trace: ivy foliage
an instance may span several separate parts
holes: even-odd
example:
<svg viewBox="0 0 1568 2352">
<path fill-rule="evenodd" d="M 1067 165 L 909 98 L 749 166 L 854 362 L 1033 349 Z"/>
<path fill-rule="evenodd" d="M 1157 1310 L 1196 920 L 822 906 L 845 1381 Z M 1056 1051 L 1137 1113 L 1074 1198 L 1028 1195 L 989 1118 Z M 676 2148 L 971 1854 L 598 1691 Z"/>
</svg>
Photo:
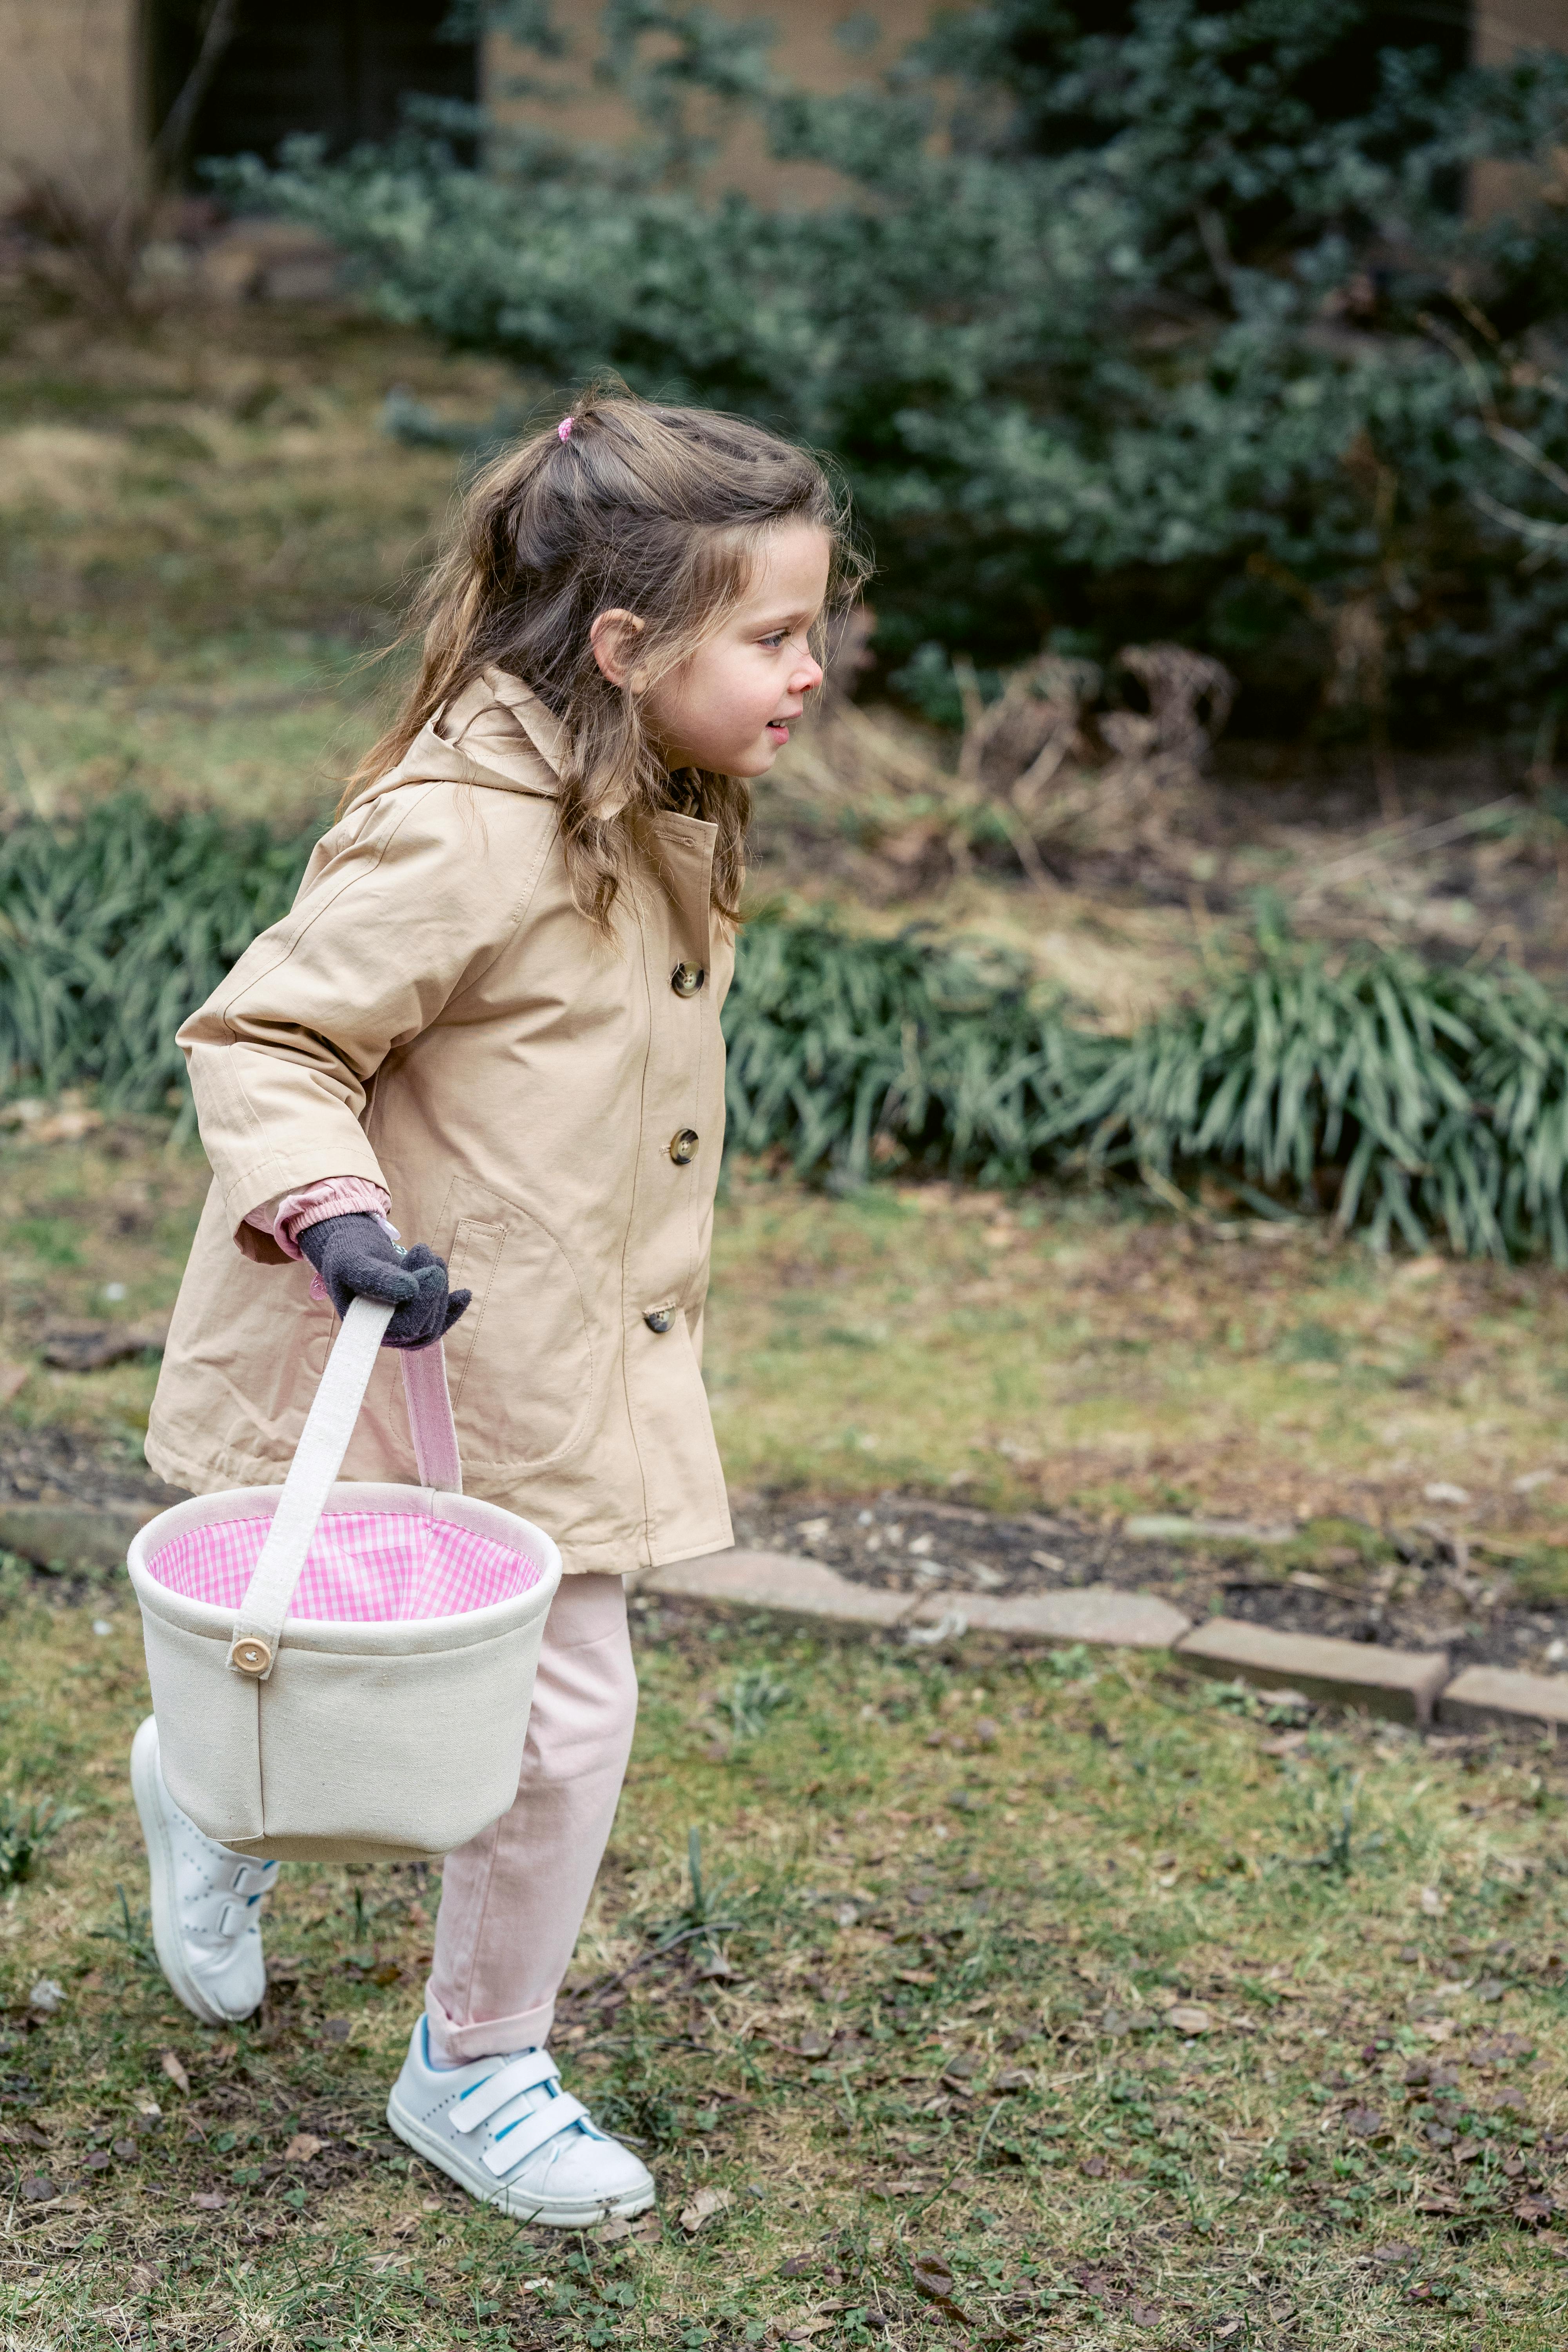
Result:
<svg viewBox="0 0 1568 2352">
<path fill-rule="evenodd" d="M 926 646 L 1005 662 L 1040 646 L 1101 653 L 1129 636 L 1184 635 L 1239 672 L 1255 717 L 1426 724 L 1471 710 L 1534 724 L 1559 688 L 1568 650 L 1568 585 L 1556 558 L 1568 509 L 1568 403 L 1558 372 L 1568 273 L 1568 205 L 1544 161 L 1564 140 L 1568 59 L 1542 52 L 1482 70 L 1426 40 L 1430 19 L 1366 0 L 990 1 L 953 14 L 889 68 L 826 97 L 791 83 L 789 42 L 694 6 L 616 0 L 593 12 L 520 0 L 483 10 L 557 75 L 620 88 L 643 136 L 616 153 L 574 147 L 545 128 L 483 138 L 481 167 L 430 111 L 394 144 L 332 158 L 305 141 L 227 171 L 244 196 L 314 222 L 350 252 L 383 310 L 563 385 L 613 369 L 638 390 L 742 409 L 837 456 L 878 554 L 879 652 L 912 693 L 942 667 Z M 841 194 L 812 208 L 772 209 L 707 185 L 702 172 L 740 114 L 781 160 L 832 165 Z M 1496 161 L 1516 165 L 1498 210 Z"/>
</svg>

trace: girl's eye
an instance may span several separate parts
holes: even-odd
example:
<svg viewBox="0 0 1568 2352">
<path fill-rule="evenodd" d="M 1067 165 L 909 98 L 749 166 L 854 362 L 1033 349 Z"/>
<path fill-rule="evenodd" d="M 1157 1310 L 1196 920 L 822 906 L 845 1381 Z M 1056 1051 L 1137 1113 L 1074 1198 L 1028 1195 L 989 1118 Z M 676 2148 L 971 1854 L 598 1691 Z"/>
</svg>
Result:
<svg viewBox="0 0 1568 2352">
<path fill-rule="evenodd" d="M 778 650 L 786 641 L 788 633 L 784 631 L 778 631 L 767 635 L 760 640 L 761 646 L 771 650 Z"/>
</svg>

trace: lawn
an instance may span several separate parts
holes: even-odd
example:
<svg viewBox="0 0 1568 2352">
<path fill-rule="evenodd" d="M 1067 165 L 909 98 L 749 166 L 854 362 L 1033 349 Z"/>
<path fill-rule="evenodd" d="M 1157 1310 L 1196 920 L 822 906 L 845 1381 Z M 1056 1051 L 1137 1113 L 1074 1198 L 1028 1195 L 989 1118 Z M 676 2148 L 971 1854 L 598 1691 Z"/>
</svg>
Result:
<svg viewBox="0 0 1568 2352">
<path fill-rule="evenodd" d="M 1445 1514 L 1516 1557 L 1563 1543 L 1568 1527 L 1568 1460 L 1560 1437 L 1568 1334 L 1568 1279 L 1548 1268 L 1464 1265 L 1436 1256 L 1385 1260 L 1309 1229 L 1259 1228 L 1253 1239 L 1219 1239 L 1104 1196 L 1045 1191 L 1005 1197 L 955 1187 L 879 1185 L 835 1200 L 742 1165 L 720 1204 L 707 1353 L 708 1381 L 726 1468 L 737 1496 L 848 1496 L 906 1489 L 1005 1509 L 1072 1507 L 1105 1515 L 1188 1509 L 1269 1520 L 1352 1517 L 1376 1526 L 1430 1516 L 1429 1485 L 1462 1490 Z M 48 1368 L 38 1354 L 43 1334 L 62 1318 L 141 1324 L 171 1307 L 207 1177 L 204 1159 L 154 1120 L 110 1119 L 73 1139 L 67 1112 L 16 1128 L 0 1146 L 0 1372 L 12 1427 L 58 1426 L 137 1451 L 157 1370 L 150 1356 L 89 1374 Z"/>
<path fill-rule="evenodd" d="M 254 2023 L 218 2034 L 174 2005 L 148 1955 L 142 1864 L 123 1761 L 145 1695 L 135 1613 L 123 1589 L 71 1607 L 12 1577 L 0 1673 L 8 1853 L 37 1808 L 68 1814 L 0 1908 L 4 2149 L 13 2188 L 3 2266 L 8 2342 L 22 2347 L 468 2347 L 791 2342 L 914 2347 L 962 2340 L 1089 2347 L 1558 2347 L 1568 2321 L 1568 2238 L 1550 2224 L 1568 2149 L 1568 1848 L 1556 1759 L 1339 1722 L 1300 1727 L 1152 1660 L 847 1641 L 637 1605 L 643 1715 L 630 1780 L 556 2039 L 569 2082 L 645 2148 L 661 2183 L 658 2221 L 580 2242 L 519 2227 L 471 2205 L 386 2135 L 380 2108 L 416 2005 L 437 1889 L 425 1870 L 286 1869 L 268 1928 L 273 1988 Z"/>
<path fill-rule="evenodd" d="M 143 1880 L 124 1756 L 146 1695 L 126 1587 L 49 1580 L 0 1558 L 0 1981 L 8 2347 L 422 2347 L 1008 2342 L 1096 2347 L 1559 2347 L 1568 2330 L 1568 2180 L 1564 1779 L 1553 1754 L 1267 1714 L 1152 1661 L 826 1637 L 637 1602 L 645 1704 L 632 1777 L 557 2040 L 572 2083 L 646 2148 L 662 2183 L 655 2225 L 572 2244 L 477 2211 L 389 2139 L 379 2109 L 416 2003 L 437 1888 L 429 1873 L 289 1870 L 271 1920 L 272 1994 L 251 2027 L 208 2034 L 175 2008 L 148 1958 Z M 1090 1189 L 999 1194 L 888 1183 L 832 1198 L 742 1163 L 720 1202 L 707 1360 L 716 1425 L 736 1498 L 778 1513 L 899 1492 L 1005 1510 L 1189 1511 L 1382 1530 L 1440 1512 L 1450 1538 L 1511 1562 L 1521 1601 L 1568 1598 L 1568 1456 L 1561 1439 L 1568 1282 L 1548 1269 L 1377 1258 L 1310 1227 L 1168 1215 Z M 118 785 L 297 824 L 321 815 L 374 723 L 400 584 L 453 492 L 453 454 L 388 440 L 376 419 L 394 383 L 448 415 L 483 415 L 504 388 L 498 372 L 369 323 L 258 310 L 122 329 L 18 310 L 0 342 L 0 787 L 11 806 L 67 810 Z M 47 1505 L 134 1478 L 157 1358 L 82 1373 L 45 1360 L 60 1321 L 147 1325 L 171 1306 L 206 1178 L 199 1150 L 163 1126 L 64 1100 L 0 1129 L 0 1487 Z M 1018 943 L 1110 1015 L 1162 1000 L 1207 948 L 1203 903 L 1048 901 L 975 875 L 938 903 L 900 905 Z"/>
</svg>

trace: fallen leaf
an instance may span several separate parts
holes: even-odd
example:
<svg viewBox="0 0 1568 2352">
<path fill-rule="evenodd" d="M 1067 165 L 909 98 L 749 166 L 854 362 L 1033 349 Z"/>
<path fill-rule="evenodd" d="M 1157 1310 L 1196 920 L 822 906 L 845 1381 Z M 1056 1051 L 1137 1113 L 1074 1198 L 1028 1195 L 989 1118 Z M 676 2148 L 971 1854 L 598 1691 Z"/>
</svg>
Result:
<svg viewBox="0 0 1568 2352">
<path fill-rule="evenodd" d="M 682 2209 L 679 2216 L 680 2226 L 689 2233 L 694 2233 L 714 2216 L 727 2210 L 733 2202 L 732 2191 L 710 2188 L 700 2189 L 689 2203 Z"/>
<path fill-rule="evenodd" d="M 928 2299 L 967 2324 L 967 2315 L 961 2312 L 952 2296 L 956 2282 L 950 2266 L 942 2256 L 931 2252 L 914 2255 L 910 2263 L 911 2278 L 918 2291 Z"/>
<path fill-rule="evenodd" d="M 1002 2071 L 995 2079 L 994 2088 L 1000 2093 L 1025 2093 L 1033 2089 L 1035 2077 L 1028 2069 L 1014 2068 Z"/>
<path fill-rule="evenodd" d="M 721 1952 L 715 1950 L 707 1954 L 697 1966 L 695 1972 L 699 1978 L 709 1980 L 728 1980 L 735 1978 L 739 1972 L 726 1956 Z"/>
<path fill-rule="evenodd" d="M 319 2153 L 324 2143 L 319 2137 L 302 2130 L 292 2137 L 283 2151 L 283 2159 L 287 2162 L 307 2162 Z"/>
<path fill-rule="evenodd" d="M 1108 2168 L 1105 2159 L 1099 2157 L 1089 2157 L 1082 2161 L 1079 2168 L 1084 2175 L 1092 2179 L 1100 2179 L 1105 2177 Z"/>
<path fill-rule="evenodd" d="M 226 2196 L 216 2190 L 195 2193 L 191 2200 L 193 2206 L 205 2210 L 216 2211 L 224 2209 L 228 2201 Z"/>
<path fill-rule="evenodd" d="M 1436 1886 L 1428 1885 L 1422 1888 L 1419 1897 L 1419 1906 L 1423 1913 L 1429 1916 L 1440 1916 L 1447 1908 L 1447 1899 Z"/>
<path fill-rule="evenodd" d="M 129 2283 L 135 2291 L 142 2294 L 149 2293 L 156 2285 L 161 2275 L 161 2265 L 146 2262 L 139 2262 L 132 2266 L 129 2274 Z"/>
<path fill-rule="evenodd" d="M 1442 2042 L 1451 2039 L 1458 2030 L 1453 2021 L 1447 2018 L 1420 2023 L 1415 2029 L 1432 2042 Z"/>
<path fill-rule="evenodd" d="M 935 1972 L 928 1970 L 899 1969 L 893 1972 L 896 1981 L 915 1986 L 929 1987 L 935 1983 Z"/>
<path fill-rule="evenodd" d="M 1177 2003 L 1165 2011 L 1165 2021 L 1173 2030 L 1186 2036 L 1201 2035 L 1211 2030 L 1212 2017 L 1207 2009 L 1198 2004 Z"/>
<path fill-rule="evenodd" d="M 1554 2200 L 1546 2196 L 1531 2195 L 1520 2200 L 1513 2209 L 1515 2218 L 1527 2226 L 1532 2226 L 1550 2221 L 1557 2209 Z"/>
<path fill-rule="evenodd" d="M 1352 2137 L 1372 2138 L 1380 2135 L 1384 2128 L 1384 2120 L 1378 2110 L 1366 2106 L 1357 2106 L 1350 2110 L 1344 2116 L 1345 2128 Z"/>
<path fill-rule="evenodd" d="M 1454 2215 L 1461 2210 L 1461 2200 L 1446 2190 L 1432 2190 L 1416 2200 L 1415 2210 L 1430 2214 L 1442 2216 Z"/>
<path fill-rule="evenodd" d="M 421 2217 L 416 2213 L 411 2213 L 401 2218 L 393 2225 L 392 2233 L 396 2238 L 405 2238 L 416 2232 L 421 2225 Z"/>
<path fill-rule="evenodd" d="M 820 2028 L 811 2027 L 803 2031 L 795 2046 L 799 2054 L 811 2059 L 820 2058 L 832 2048 L 833 2034 Z"/>
<path fill-rule="evenodd" d="M 187 2072 L 178 2055 L 172 2050 L 164 2050 L 160 2056 L 160 2063 L 163 2074 L 183 2093 L 189 2094 L 191 2086 Z"/>
<path fill-rule="evenodd" d="M 1160 2325 L 1163 2315 L 1162 2306 L 1154 2304 L 1142 2302 L 1135 2297 L 1131 2302 L 1129 2315 L 1134 2326 L 1142 2329 L 1151 2329 Z"/>
<path fill-rule="evenodd" d="M 22 2182 L 20 2193 L 24 2203 L 40 2203 L 51 2200 L 60 2194 L 57 2186 L 45 2175 L 36 2174 L 27 2178 Z"/>
</svg>

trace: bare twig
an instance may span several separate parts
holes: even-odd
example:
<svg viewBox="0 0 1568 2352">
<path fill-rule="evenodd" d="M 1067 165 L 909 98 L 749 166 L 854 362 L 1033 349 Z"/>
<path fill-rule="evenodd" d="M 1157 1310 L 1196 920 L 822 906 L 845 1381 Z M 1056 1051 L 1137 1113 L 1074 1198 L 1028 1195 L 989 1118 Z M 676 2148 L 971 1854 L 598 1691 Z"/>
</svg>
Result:
<svg viewBox="0 0 1568 2352">
<path fill-rule="evenodd" d="M 149 172 L 154 185 L 161 185 L 182 156 L 198 112 L 224 56 L 239 28 L 239 0 L 209 0 L 195 59 L 148 150 Z"/>
</svg>

